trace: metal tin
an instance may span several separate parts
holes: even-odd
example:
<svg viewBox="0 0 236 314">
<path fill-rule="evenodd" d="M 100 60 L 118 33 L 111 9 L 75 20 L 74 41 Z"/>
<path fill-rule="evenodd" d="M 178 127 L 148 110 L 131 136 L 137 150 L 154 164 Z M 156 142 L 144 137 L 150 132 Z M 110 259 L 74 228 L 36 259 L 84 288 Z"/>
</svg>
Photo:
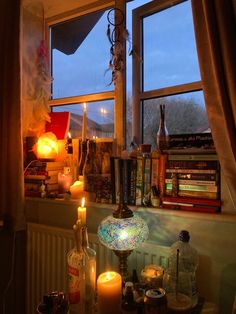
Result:
<svg viewBox="0 0 236 314">
<path fill-rule="evenodd" d="M 158 288 L 156 289 L 150 289 L 145 292 L 144 302 L 145 314 L 166 314 L 167 312 L 167 302 L 166 293 L 164 289 L 162 288 Z"/>
</svg>

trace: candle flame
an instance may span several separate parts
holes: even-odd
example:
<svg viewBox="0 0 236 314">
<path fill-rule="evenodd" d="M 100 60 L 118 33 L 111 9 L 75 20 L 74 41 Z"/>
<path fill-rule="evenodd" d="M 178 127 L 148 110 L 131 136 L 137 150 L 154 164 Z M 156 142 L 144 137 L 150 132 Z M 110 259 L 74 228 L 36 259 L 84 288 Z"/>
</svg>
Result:
<svg viewBox="0 0 236 314">
<path fill-rule="evenodd" d="M 83 105 L 83 111 L 86 112 L 87 106 L 85 102 Z"/>
<path fill-rule="evenodd" d="M 71 139 L 71 134 L 72 133 L 68 132 L 68 138 Z"/>
<path fill-rule="evenodd" d="M 82 198 L 81 206 L 84 207 L 85 203 L 85 197 Z"/>
</svg>

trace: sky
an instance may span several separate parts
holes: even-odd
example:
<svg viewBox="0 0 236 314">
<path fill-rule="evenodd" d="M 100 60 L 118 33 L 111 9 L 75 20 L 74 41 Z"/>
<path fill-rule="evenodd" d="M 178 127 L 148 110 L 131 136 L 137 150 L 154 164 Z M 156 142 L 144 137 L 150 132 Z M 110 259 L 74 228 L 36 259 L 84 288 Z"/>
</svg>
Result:
<svg viewBox="0 0 236 314">
<path fill-rule="evenodd" d="M 200 80 L 200 76 L 198 66 L 191 12 L 191 4 L 189 0 L 179 5 L 144 18 L 144 41 L 145 45 L 143 62 L 144 64 L 144 90 L 148 90 Z M 107 24 L 108 24 L 106 11 L 84 41 L 74 54 L 68 56 L 54 48 L 53 53 L 53 90 L 55 98 L 62 97 L 66 97 L 89 93 L 94 93 L 113 90 L 113 84 L 111 84 L 111 71 L 107 71 L 110 58 L 110 44 L 106 36 Z M 88 115 L 99 122 L 111 122 L 114 109 L 114 104 L 112 100 L 97 104 L 88 103 Z M 135 0 L 127 3 L 127 26 L 132 42 L 132 34 L 131 19 L 132 9 L 150 1 L 140 0 Z M 127 95 L 131 95 L 132 77 L 132 57 L 127 55 Z M 82 114 L 82 104 L 75 107 L 70 106 L 72 111 L 78 114 Z M 200 104 L 203 104 L 203 98 L 201 93 L 192 94 L 191 97 L 195 97 Z M 105 114 L 101 112 L 101 108 L 105 109 Z M 62 106 L 59 110 L 66 110 Z"/>
</svg>

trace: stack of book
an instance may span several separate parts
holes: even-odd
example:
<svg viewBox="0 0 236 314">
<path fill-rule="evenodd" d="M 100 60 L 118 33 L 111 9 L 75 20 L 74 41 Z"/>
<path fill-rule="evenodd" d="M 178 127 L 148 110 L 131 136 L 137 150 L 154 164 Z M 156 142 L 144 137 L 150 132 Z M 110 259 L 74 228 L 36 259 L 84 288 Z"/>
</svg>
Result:
<svg viewBox="0 0 236 314">
<path fill-rule="evenodd" d="M 220 167 L 216 155 L 207 155 L 169 155 L 165 168 L 165 196 L 162 197 L 162 207 L 165 208 L 188 210 L 206 212 L 216 212 L 220 211 L 221 202 L 220 201 Z M 176 189 L 176 182 L 173 181 L 173 177 L 177 178 L 177 192 Z"/>
<path fill-rule="evenodd" d="M 36 161 L 33 165 L 26 170 L 24 174 L 24 180 L 25 196 L 37 197 L 41 196 L 42 185 L 45 185 L 46 193 L 57 192 L 58 190 L 58 173 L 63 171 L 63 167 L 65 166 L 64 162 L 60 161 L 52 161 L 48 162 L 40 161 Z"/>
</svg>

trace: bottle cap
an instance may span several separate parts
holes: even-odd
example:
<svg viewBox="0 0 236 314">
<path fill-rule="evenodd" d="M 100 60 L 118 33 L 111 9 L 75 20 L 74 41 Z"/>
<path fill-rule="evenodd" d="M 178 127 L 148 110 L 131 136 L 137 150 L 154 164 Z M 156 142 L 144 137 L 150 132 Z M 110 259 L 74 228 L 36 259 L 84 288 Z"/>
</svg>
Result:
<svg viewBox="0 0 236 314">
<path fill-rule="evenodd" d="M 188 231 L 186 230 L 182 230 L 179 234 L 179 240 L 183 242 L 189 242 L 190 236 Z"/>
<path fill-rule="evenodd" d="M 126 282 L 125 284 L 125 288 L 130 287 L 132 288 L 133 287 L 133 283 L 131 282 Z"/>
</svg>

